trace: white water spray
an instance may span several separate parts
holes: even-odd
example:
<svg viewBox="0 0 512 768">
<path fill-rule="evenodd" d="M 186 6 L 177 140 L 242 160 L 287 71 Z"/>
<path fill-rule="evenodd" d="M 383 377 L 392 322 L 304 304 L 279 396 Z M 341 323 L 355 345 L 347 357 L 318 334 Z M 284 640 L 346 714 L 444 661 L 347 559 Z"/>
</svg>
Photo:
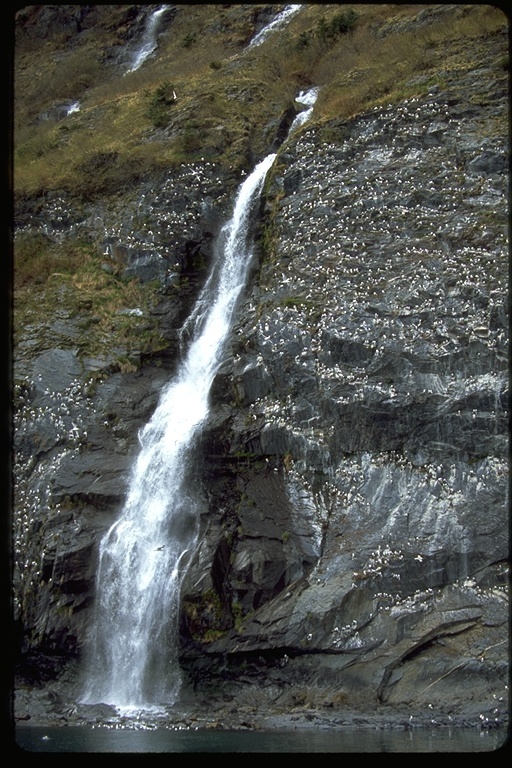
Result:
<svg viewBox="0 0 512 768">
<path fill-rule="evenodd" d="M 269 34 L 277 29 L 290 19 L 290 17 L 300 10 L 303 6 L 300 4 L 288 5 L 276 18 L 262 29 L 249 43 L 248 48 L 251 49 L 259 45 L 264 42 Z"/>
<path fill-rule="evenodd" d="M 67 109 L 66 116 L 68 116 L 76 112 L 80 112 L 80 105 L 79 101 L 74 101 Z"/>
<path fill-rule="evenodd" d="M 169 5 L 162 5 L 148 17 L 140 47 L 136 53 L 131 64 L 128 69 L 127 73 L 133 72 L 140 68 L 146 59 L 153 53 L 157 46 L 157 35 L 163 13 L 168 9 Z"/>
<path fill-rule="evenodd" d="M 301 91 L 295 100 L 307 108 L 299 113 L 295 118 L 290 128 L 289 134 L 290 134 L 308 121 L 311 115 L 318 96 L 318 88 L 313 88 L 307 91 Z"/>
<path fill-rule="evenodd" d="M 251 213 L 276 154 L 269 154 L 240 186 L 231 219 L 222 228 L 217 243 L 213 267 L 193 310 L 182 331 L 182 339 L 188 339 L 188 350 L 174 379 L 164 389 L 153 417 L 140 433 L 141 450 L 133 470 L 125 506 L 119 519 L 107 532 L 100 545 L 94 625 L 86 668 L 87 680 L 82 703 L 108 703 L 122 709 L 147 709 L 155 705 L 175 703 L 181 686 L 181 675 L 178 660 L 178 626 L 180 590 L 190 559 L 196 548 L 201 500 L 193 489 L 193 454 L 201 428 L 208 414 L 208 402 L 211 385 L 220 365 L 240 294 L 245 285 L 252 256 L 252 242 L 250 236 Z M 297 97 L 311 112 L 317 93 L 314 89 Z M 302 120 L 293 122 L 292 130 L 302 124 Z"/>
</svg>

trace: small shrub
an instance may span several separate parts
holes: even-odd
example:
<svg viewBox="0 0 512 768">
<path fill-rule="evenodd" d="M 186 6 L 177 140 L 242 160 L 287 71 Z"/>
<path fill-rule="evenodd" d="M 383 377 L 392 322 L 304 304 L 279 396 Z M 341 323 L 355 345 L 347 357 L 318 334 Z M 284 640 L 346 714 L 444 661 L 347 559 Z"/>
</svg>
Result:
<svg viewBox="0 0 512 768">
<path fill-rule="evenodd" d="M 300 33 L 300 34 L 296 43 L 297 50 L 301 50 L 307 47 L 311 44 L 312 39 L 312 35 L 310 31 L 304 31 Z"/>
<path fill-rule="evenodd" d="M 80 172 L 97 176 L 99 174 L 107 172 L 116 164 L 118 157 L 118 152 L 113 151 L 109 152 L 97 152 L 93 154 L 80 163 L 77 168 Z"/>
<path fill-rule="evenodd" d="M 175 101 L 175 93 L 174 89 L 170 83 L 166 81 L 158 86 L 151 96 L 150 103 L 146 114 L 148 118 L 152 123 L 155 128 L 166 128 L 170 120 L 169 108 Z"/>
<path fill-rule="evenodd" d="M 330 22 L 330 26 L 333 36 L 350 33 L 354 30 L 358 17 L 356 12 L 352 9 L 348 9 L 347 11 L 336 14 Z"/>
<path fill-rule="evenodd" d="M 243 621 L 244 619 L 243 610 L 241 605 L 238 601 L 234 601 L 231 605 L 231 610 L 234 620 L 234 627 L 236 632 L 240 633 L 244 631 L 244 625 Z"/>
<path fill-rule="evenodd" d="M 118 369 L 121 373 L 131 373 L 137 371 L 137 365 L 125 355 L 119 355 L 116 362 Z"/>
<path fill-rule="evenodd" d="M 182 41 L 182 46 L 185 48 L 189 49 L 192 45 L 196 43 L 197 39 L 197 37 L 196 33 L 192 31 L 192 32 L 187 33 L 184 37 Z"/>
<path fill-rule="evenodd" d="M 340 35 L 347 34 L 353 31 L 356 25 L 357 18 L 357 14 L 353 9 L 349 9 L 336 14 L 330 21 L 326 21 L 324 17 L 320 18 L 317 23 L 316 34 L 319 39 L 324 43 L 330 42 Z"/>
<path fill-rule="evenodd" d="M 193 639 L 199 642 L 208 644 L 224 635 L 231 625 L 231 617 L 225 610 L 215 589 L 210 589 L 196 598 L 184 598 L 183 604 L 188 629 Z"/>
<path fill-rule="evenodd" d="M 179 138 L 178 142 L 181 150 L 189 160 L 202 150 L 204 145 L 204 137 L 203 128 L 198 121 L 191 120 Z"/>
</svg>

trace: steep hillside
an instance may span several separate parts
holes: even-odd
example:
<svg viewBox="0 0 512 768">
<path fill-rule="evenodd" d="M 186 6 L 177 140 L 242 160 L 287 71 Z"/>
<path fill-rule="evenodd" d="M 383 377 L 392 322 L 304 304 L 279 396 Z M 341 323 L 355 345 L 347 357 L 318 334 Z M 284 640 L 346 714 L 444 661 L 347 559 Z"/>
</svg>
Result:
<svg viewBox="0 0 512 768">
<path fill-rule="evenodd" d="M 306 5 L 286 23 L 277 46 L 271 37 L 257 48 L 243 50 L 251 38 L 280 6 L 249 5 L 169 6 L 162 18 L 157 50 L 135 72 L 129 69 L 132 54 L 141 38 L 146 17 L 158 6 L 28 6 L 17 16 L 15 107 L 16 142 L 15 169 L 16 192 L 20 197 L 52 190 L 65 190 L 82 197 L 116 192 L 142 178 L 182 162 L 204 158 L 246 170 L 265 148 L 265 129 L 295 97 L 298 88 L 313 84 L 323 88 L 315 117 L 317 121 L 349 115 L 379 103 L 393 101 L 424 90 L 426 81 L 441 76 L 444 61 L 458 51 L 461 65 L 472 57 L 470 42 L 498 30 L 505 22 L 500 11 L 484 6 L 442 6 L 362 5 L 355 11 L 348 6 Z M 80 108 L 61 121 L 68 104 L 80 103 Z M 176 101 L 167 101 L 166 84 L 178 95 Z M 413 75 L 428 75 L 422 84 L 410 82 Z M 413 27 L 408 20 L 422 12 L 422 18 Z"/>
<path fill-rule="evenodd" d="M 153 307 L 156 300 L 135 285 L 108 278 L 101 266 L 102 256 L 118 234 L 107 212 L 123 210 L 123 230 L 145 247 L 150 245 L 154 223 L 139 203 L 137 187 L 160 188 L 171 170 L 199 162 L 203 173 L 211 162 L 222 177 L 220 204 L 226 204 L 241 175 L 269 150 L 298 90 L 313 84 L 322 87 L 313 118 L 320 126 L 333 118 L 348 118 L 358 111 L 423 93 L 433 83 L 442 81 L 444 67 L 452 58 L 455 68 L 469 67 L 480 40 L 504 27 L 502 12 L 481 6 L 422 6 L 361 5 L 348 32 L 336 32 L 336 20 L 354 12 L 349 6 L 307 5 L 280 32 L 279 47 L 270 40 L 248 51 L 243 47 L 280 6 L 170 6 L 162 19 L 157 51 L 136 71 L 127 71 L 149 15 L 157 6 L 105 6 L 26 6 L 16 17 L 14 116 L 15 139 L 13 164 L 16 229 L 15 254 L 16 328 L 45 321 L 58 296 L 64 310 L 79 316 L 83 302 L 93 302 L 93 311 L 86 313 L 88 351 L 112 347 L 149 351 L 166 345 L 157 328 L 147 322 L 141 344 L 139 322 L 124 320 L 121 328 L 116 312 L 129 302 Z M 183 219 L 171 214 L 164 235 L 184 249 Z M 507 65 L 506 51 L 495 62 L 497 70 Z M 110 268 L 115 274 L 123 271 L 116 259 Z M 32 300 L 34 284 L 39 288 L 37 306 Z M 176 101 L 167 101 L 171 89 L 178 95 Z M 85 284 L 92 297 L 83 299 Z"/>
<path fill-rule="evenodd" d="M 182 711 L 256 726 L 269 713 L 341 723 L 349 712 L 390 721 L 409 720 L 503 725 L 507 717 L 508 257 L 508 21 L 499 9 L 479 5 L 303 5 L 258 46 L 250 43 L 286 6 L 221 4 L 163 6 L 147 57 L 137 64 L 148 21 L 161 6 L 25 6 L 16 16 L 14 139 L 14 586 L 19 668 L 16 715 L 38 721 L 82 722 L 115 712 L 78 704 L 83 652 L 90 635 L 99 540 L 119 514 L 138 447 L 138 430 L 148 421 L 179 360 L 180 330 L 215 258 L 214 242 L 239 184 L 266 154 L 275 152 L 254 230 L 256 253 L 229 347 L 211 392 L 212 409 L 196 454 L 201 537 L 182 588 L 179 659 L 183 673 Z M 299 91 L 319 88 L 310 121 L 283 144 L 292 120 L 301 110 Z"/>
</svg>

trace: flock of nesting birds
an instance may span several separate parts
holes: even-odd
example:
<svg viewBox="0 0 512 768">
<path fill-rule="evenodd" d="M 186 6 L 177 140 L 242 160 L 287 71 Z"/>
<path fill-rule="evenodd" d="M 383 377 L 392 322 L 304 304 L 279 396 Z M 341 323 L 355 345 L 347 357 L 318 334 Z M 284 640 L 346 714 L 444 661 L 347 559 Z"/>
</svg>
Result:
<svg viewBox="0 0 512 768">
<path fill-rule="evenodd" d="M 490 376 L 497 391 L 502 384 L 506 345 L 506 326 L 491 327 L 490 314 L 504 304 L 507 284 L 505 227 L 495 227 L 491 235 L 481 217 L 504 205 L 504 187 L 492 176 L 466 174 L 455 150 L 460 139 L 458 123 L 450 118 L 447 105 L 434 99 L 420 102 L 414 98 L 397 107 L 383 108 L 367 115 L 356 136 L 334 144 L 320 143 L 313 128 L 302 132 L 286 174 L 300 173 L 303 180 L 296 191 L 282 197 L 274 223 L 278 236 L 276 261 L 263 276 L 259 311 L 249 301 L 246 318 L 237 333 L 246 337 L 251 314 L 263 357 L 268 363 L 285 358 L 286 369 L 312 368 L 321 388 L 328 390 L 331 381 L 353 385 L 340 396 L 340 404 L 367 397 L 370 388 L 390 398 L 407 394 L 410 376 L 387 384 L 368 372 L 368 359 L 374 363 L 389 350 L 414 360 L 430 360 L 430 375 L 417 374 L 415 387 L 426 393 L 444 394 L 488 385 Z M 331 339 L 360 345 L 367 363 L 346 365 L 331 354 L 326 343 Z M 495 365 L 477 372 L 452 364 L 455 358 L 471 342 Z M 299 342 L 291 347 L 290 334 Z M 426 146 L 421 150 L 416 147 L 423 140 Z"/>
<path fill-rule="evenodd" d="M 467 534 L 460 522 L 468 501 L 505 482 L 507 460 L 499 455 L 482 458 L 472 466 L 447 460 L 427 450 L 421 458 L 388 452 L 343 456 L 338 465 L 330 452 L 330 442 L 337 429 L 336 421 L 322 416 L 322 405 L 329 401 L 340 414 L 357 402 L 406 403 L 419 395 L 454 411 L 453 418 L 473 419 L 485 416 L 487 429 L 499 432 L 503 424 L 503 396 L 507 386 L 507 325 L 491 319 L 504 311 L 507 289 L 507 229 L 500 211 L 506 210 L 506 176 L 469 172 L 467 162 L 482 150 L 470 137 L 474 127 L 451 117 L 451 109 L 434 90 L 427 99 L 408 99 L 401 104 L 379 108 L 361 117 L 347 138 L 326 143 L 317 129 L 305 127 L 292 148 L 288 147 L 285 177 L 299 179 L 290 192 L 282 179 L 273 180 L 276 197 L 273 232 L 276 237 L 273 260 L 263 266 L 257 294 L 249 294 L 236 333 L 238 337 L 236 364 L 244 369 L 244 340 L 255 337 L 260 366 L 269 370 L 278 389 L 248 405 L 248 430 L 270 426 L 286 434 L 294 460 L 288 474 L 313 498 L 313 471 L 324 472 L 323 493 L 330 494 L 332 505 L 359 519 L 376 514 L 382 492 L 397 494 L 395 514 L 385 521 L 382 535 L 394 539 L 399 522 L 413 508 L 416 533 L 430 531 L 422 546 L 432 551 L 451 540 L 457 548 Z M 343 359 L 332 352 L 332 340 L 361 350 L 361 359 Z M 491 408 L 485 415 L 463 403 L 479 393 L 487 393 Z M 405 361 L 392 378 L 379 373 L 379 360 L 398 359 Z M 298 397 L 286 392 L 286 384 L 304 382 L 303 407 L 297 407 Z M 506 153 L 506 140 L 495 139 L 492 149 Z M 420 547 L 417 534 L 407 543 L 414 549 Z M 372 557 L 363 571 L 372 574 Z"/>
</svg>

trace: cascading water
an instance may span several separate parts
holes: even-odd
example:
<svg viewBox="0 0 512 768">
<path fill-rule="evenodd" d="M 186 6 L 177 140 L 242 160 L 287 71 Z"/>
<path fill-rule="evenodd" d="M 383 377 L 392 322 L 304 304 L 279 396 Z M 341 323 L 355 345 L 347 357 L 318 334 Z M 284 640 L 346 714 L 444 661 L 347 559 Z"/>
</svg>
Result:
<svg viewBox="0 0 512 768">
<path fill-rule="evenodd" d="M 251 211 L 275 157 L 270 153 L 256 167 L 239 189 L 231 219 L 222 228 L 216 247 L 214 265 L 192 313 L 184 326 L 182 337 L 189 338 L 188 349 L 175 377 L 163 391 L 156 412 L 140 434 L 141 449 L 133 470 L 126 502 L 119 520 L 108 530 L 100 545 L 94 625 L 86 668 L 87 681 L 82 703 L 108 703 L 123 709 L 143 709 L 160 704 L 172 704 L 178 696 L 181 680 L 177 654 L 179 599 L 181 584 L 197 542 L 201 501 L 191 490 L 192 454 L 202 425 L 207 417 L 209 392 L 220 364 L 239 295 L 245 285 L 252 254 L 249 232 Z M 316 91 L 297 97 L 312 110 Z"/>
<path fill-rule="evenodd" d="M 318 96 L 318 88 L 313 88 L 307 91 L 301 91 L 295 100 L 306 107 L 306 109 L 299 113 L 295 118 L 290 128 L 289 134 L 290 134 L 305 123 L 311 115 Z"/>
<path fill-rule="evenodd" d="M 157 46 L 157 35 L 161 19 L 163 15 L 169 6 L 167 5 L 162 5 L 148 17 L 140 47 L 135 54 L 132 62 L 127 70 L 127 73 L 136 71 L 153 52 Z"/>
<path fill-rule="evenodd" d="M 80 112 L 80 105 L 79 101 L 74 101 L 67 109 L 66 116 L 68 116 L 76 112 Z"/>
<path fill-rule="evenodd" d="M 301 4 L 296 4 L 287 6 L 285 8 L 276 18 L 262 29 L 250 42 L 248 48 L 251 49 L 261 44 L 271 32 L 282 26 L 289 18 L 303 7 Z"/>
</svg>

